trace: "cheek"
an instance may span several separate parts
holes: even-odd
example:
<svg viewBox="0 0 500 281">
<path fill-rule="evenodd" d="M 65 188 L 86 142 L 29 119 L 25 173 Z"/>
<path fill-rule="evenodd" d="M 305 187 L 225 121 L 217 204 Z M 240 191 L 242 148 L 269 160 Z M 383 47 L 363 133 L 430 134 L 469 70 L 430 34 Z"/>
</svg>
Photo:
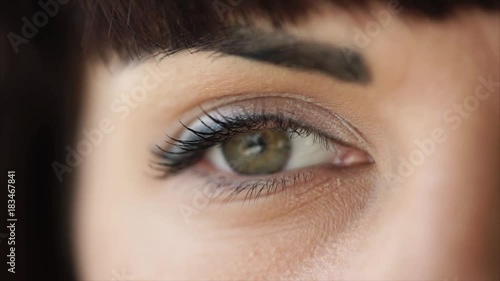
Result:
<svg viewBox="0 0 500 281">
<path fill-rule="evenodd" d="M 349 222 L 356 220 L 366 206 L 366 200 L 370 193 L 371 186 L 367 185 L 368 180 L 345 180 L 346 176 L 340 181 L 333 180 L 327 181 L 319 179 L 310 182 L 310 186 L 302 186 L 294 191 L 293 187 L 283 193 L 253 202 L 243 203 L 242 198 L 236 198 L 232 203 L 223 203 L 224 196 L 211 197 L 202 191 L 206 181 L 195 181 L 192 175 L 186 175 L 157 189 L 161 192 L 155 197 L 158 202 L 152 204 L 160 206 L 159 213 L 175 214 L 163 223 L 173 226 L 167 228 L 170 233 L 176 233 L 176 238 L 172 242 L 183 255 L 177 255 L 177 251 L 163 253 L 183 266 L 181 276 L 212 276 L 217 279 L 224 273 L 228 273 L 233 279 L 237 276 L 243 279 L 258 276 L 264 278 L 272 275 L 277 278 L 285 273 L 295 277 L 303 270 L 301 264 L 327 254 L 335 248 L 339 237 L 349 226 Z M 183 249 L 177 245 L 189 245 Z M 197 268 L 196 274 L 192 272 L 192 268 Z"/>
<path fill-rule="evenodd" d="M 314 263 L 336 252 L 340 237 L 362 213 L 372 190 L 370 179 L 353 174 L 336 174 L 338 180 L 332 179 L 332 173 L 320 172 L 312 182 L 259 201 L 243 203 L 243 198 L 237 198 L 231 203 L 223 203 L 223 196 L 216 196 L 206 188 L 207 182 L 192 175 L 186 175 L 167 181 L 152 180 L 136 172 L 123 174 L 119 171 L 124 165 L 110 165 L 109 160 L 113 148 L 108 147 L 95 154 L 95 159 L 89 159 L 89 164 L 81 169 L 81 179 L 94 179 L 90 181 L 81 180 L 77 224 L 82 271 L 86 278 L 102 278 L 126 268 L 127 274 L 147 279 L 169 278 L 173 279 L 200 278 L 259 278 L 300 276 L 304 271 L 304 264 Z M 358 175 L 367 174 L 366 170 L 357 172 Z"/>
</svg>

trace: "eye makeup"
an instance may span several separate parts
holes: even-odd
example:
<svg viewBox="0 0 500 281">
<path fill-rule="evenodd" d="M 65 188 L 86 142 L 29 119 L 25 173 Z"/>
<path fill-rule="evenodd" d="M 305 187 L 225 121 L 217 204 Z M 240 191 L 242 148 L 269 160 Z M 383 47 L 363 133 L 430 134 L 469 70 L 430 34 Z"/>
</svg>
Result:
<svg viewBox="0 0 500 281">
<path fill-rule="evenodd" d="M 188 123 L 180 120 L 180 133 L 173 135 L 168 135 L 163 143 L 157 144 L 153 150 L 154 158 L 153 167 L 162 172 L 164 179 L 182 173 L 191 173 L 199 177 L 210 178 L 211 183 L 230 191 L 227 198 L 233 198 L 246 190 L 245 201 L 249 198 L 257 198 L 263 194 L 271 194 L 305 182 L 314 178 L 315 170 L 320 169 L 343 169 L 372 162 L 368 154 L 358 147 L 365 146 L 358 141 L 363 138 L 355 134 L 356 130 L 338 116 L 321 107 L 311 103 L 290 98 L 278 97 L 263 97 L 235 101 L 209 110 L 200 107 L 198 116 Z M 319 154 L 311 155 L 312 159 L 305 162 L 312 165 L 288 171 L 284 170 L 280 171 L 276 170 L 269 174 L 262 173 L 253 175 L 245 175 L 218 169 L 206 161 L 208 151 L 216 147 L 222 147 L 246 134 L 251 134 L 268 129 L 285 132 L 292 138 L 309 138 L 327 154 L 332 154 L 330 163 L 314 163 L 315 158 Z M 252 169 L 257 165 L 264 165 L 275 160 L 271 158 L 266 161 L 247 161 Z M 260 146 L 250 147 L 262 149 L 273 147 L 270 143 L 261 143 L 257 142 Z M 305 161 L 296 157 L 291 157 L 297 161 Z M 266 170 L 261 167 L 257 167 L 258 171 Z M 348 160 L 343 162 L 335 159 Z M 273 133 L 276 137 L 281 135 Z"/>
<path fill-rule="evenodd" d="M 168 168 L 170 172 L 177 172 L 199 160 L 203 155 L 202 153 L 213 146 L 221 144 L 235 136 L 264 128 L 271 128 L 289 132 L 292 136 L 301 137 L 305 137 L 314 134 L 316 140 L 328 150 L 332 148 L 327 137 L 315 132 L 310 128 L 300 124 L 299 122 L 288 118 L 280 114 L 276 115 L 270 115 L 251 113 L 233 114 L 233 116 L 227 116 L 220 113 L 213 114 L 205 112 L 205 116 L 198 119 L 195 125 L 183 126 L 186 130 L 186 133 L 178 139 L 171 137 L 166 142 L 171 145 L 171 150 L 166 150 L 158 146 L 160 151 L 158 155 L 163 161 L 158 163 Z"/>
</svg>

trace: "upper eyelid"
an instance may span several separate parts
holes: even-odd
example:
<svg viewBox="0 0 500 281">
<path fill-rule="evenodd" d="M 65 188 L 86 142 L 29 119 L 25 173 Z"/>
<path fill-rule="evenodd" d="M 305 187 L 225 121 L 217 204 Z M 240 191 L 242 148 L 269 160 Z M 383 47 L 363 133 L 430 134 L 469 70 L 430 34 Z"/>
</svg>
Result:
<svg viewBox="0 0 500 281">
<path fill-rule="evenodd" d="M 205 139 L 205 136 L 209 136 L 213 133 L 230 135 L 231 134 L 245 133 L 250 130 L 255 130 L 267 127 L 271 123 L 276 127 L 282 129 L 291 129 L 291 132 L 299 135 L 308 134 L 316 129 L 308 124 L 279 115 L 268 115 L 264 114 L 260 115 L 244 116 L 229 117 L 224 115 L 220 115 L 224 122 L 207 113 L 207 117 L 208 117 L 219 125 L 220 125 L 223 130 L 215 130 L 200 118 L 197 119 L 203 124 L 203 128 L 208 128 L 212 133 L 206 133 L 200 130 L 193 129 L 193 128 L 181 123 L 184 128 L 195 136 L 200 138 Z M 190 142 L 190 139 L 175 139 L 169 136 L 169 138 L 179 142 Z M 241 126 L 236 129 L 226 125 Z M 333 138 L 334 141 L 341 143 L 343 141 Z M 317 135 L 322 135 L 320 131 Z"/>
<path fill-rule="evenodd" d="M 237 131 L 230 129 L 233 131 L 214 131 L 212 136 L 216 139 L 210 139 L 211 136 L 202 136 L 195 130 L 184 125 L 188 130 L 196 136 L 201 138 L 197 144 L 192 140 L 173 139 L 177 143 L 170 143 L 173 147 L 182 150 L 179 152 L 172 152 L 172 150 L 159 148 L 163 153 L 156 154 L 168 162 L 163 162 L 164 167 L 165 166 L 171 167 L 173 171 L 181 170 L 186 166 L 184 162 L 189 164 L 202 156 L 196 153 L 203 153 L 215 145 L 224 141 L 234 135 L 258 128 L 253 128 L 254 124 L 245 124 L 244 125 L 245 120 L 230 120 L 227 118 L 223 118 L 227 121 L 235 122 L 233 125 L 239 124 L 245 131 Z M 303 136 L 313 134 L 319 141 L 319 145 L 324 145 L 327 150 L 329 150 L 331 146 L 330 141 L 341 143 L 331 139 L 312 129 L 303 127 L 300 125 L 294 125 L 294 120 L 286 120 L 281 124 L 275 124 L 279 128 L 285 130 L 292 129 L 295 134 Z M 172 154 L 178 156 L 177 161 L 173 160 Z M 263 128 L 269 125 L 266 123 L 262 123 L 262 128 Z M 213 117 L 209 119 L 221 121 Z M 250 121 L 253 122 L 258 122 L 258 119 Z M 206 124 L 205 124 L 206 128 L 212 128 Z M 268 121 L 275 120 L 273 119 L 267 119 Z M 183 158 L 181 155 L 187 155 Z"/>
<path fill-rule="evenodd" d="M 229 114 L 222 113 L 221 108 L 230 108 L 235 106 L 238 108 L 243 108 L 243 106 L 237 104 L 240 102 L 252 103 L 252 98 L 247 100 L 235 101 L 229 104 L 219 106 L 209 111 L 202 106 L 198 106 L 201 113 L 211 121 L 218 126 L 227 126 L 227 124 L 233 123 L 232 116 L 237 118 L 243 115 L 246 117 L 253 117 L 261 115 L 271 116 L 289 120 L 296 126 L 319 131 L 325 131 L 324 135 L 344 145 L 351 146 L 356 146 L 351 143 L 344 137 L 338 134 L 340 130 L 336 129 L 334 134 L 326 132 L 328 130 L 322 130 L 321 126 L 318 127 L 312 124 L 313 122 L 304 121 L 304 119 L 315 119 L 313 118 L 296 118 L 297 110 L 293 110 L 289 108 L 280 107 L 280 109 L 273 112 L 268 108 L 273 108 L 271 104 L 269 107 L 267 101 L 260 101 L 252 105 L 260 109 L 256 111 L 249 109 L 241 110 L 235 114 L 233 109 Z M 351 135 L 355 136 L 357 140 L 364 143 L 369 143 L 362 132 L 334 112 L 328 112 L 331 118 L 323 117 L 322 121 L 328 120 L 328 128 L 332 124 L 341 125 L 349 131 Z M 217 132 L 216 126 L 211 126 L 199 116 L 194 119 L 202 124 L 204 129 L 208 129 L 212 132 Z M 188 123 L 179 119 L 179 123 L 183 129 L 190 131 L 194 122 Z M 305 103 L 308 107 L 312 106 L 322 108 L 312 103 L 302 100 L 297 100 L 298 103 Z M 168 134 L 170 140 L 180 140 L 170 136 L 175 136 L 182 137 L 179 133 Z M 290 100 L 290 98 L 272 97 L 266 98 L 260 98 L 265 100 L 272 99 L 279 99 Z M 312 111 L 309 109 L 306 117 L 314 117 L 308 114 Z M 225 129 L 230 131 L 235 129 L 226 127 Z M 240 134 L 242 130 L 235 130 Z M 259 118 L 259 123 L 263 120 Z M 254 100 L 260 100 L 258 97 Z"/>
<path fill-rule="evenodd" d="M 231 113 L 237 116 L 246 113 L 251 116 L 262 115 L 274 115 L 278 114 L 294 121 L 294 127 L 299 126 L 319 134 L 341 145 L 357 148 L 367 151 L 365 144 L 366 144 L 364 136 L 355 127 L 335 113 L 320 106 L 314 103 L 310 100 L 299 99 L 287 96 L 272 96 L 264 96 L 245 98 L 233 99 L 228 103 L 223 103 L 216 107 L 209 110 L 206 106 L 199 106 L 197 109 L 200 113 L 194 117 L 191 123 L 180 121 L 184 118 L 179 118 L 182 130 L 177 130 L 177 133 L 172 132 L 167 134 L 168 139 L 163 138 L 158 140 L 169 145 L 168 149 L 163 145 L 155 145 L 152 151 L 155 156 L 160 157 L 166 152 L 171 155 L 175 154 L 168 150 L 179 141 L 183 140 L 187 128 L 192 128 L 193 123 L 197 122 L 204 127 L 206 134 L 202 135 L 198 134 L 197 141 L 202 140 L 205 136 L 209 137 L 211 133 L 218 132 L 222 132 L 216 126 L 226 125 L 227 121 L 231 121 Z M 206 149 L 218 143 L 209 143 L 202 150 Z M 215 125 L 205 122 L 208 120 L 214 122 Z M 234 130 L 238 133 L 245 133 L 241 130 Z M 209 116 L 204 118 L 199 114 L 204 114 Z M 235 128 L 226 128 L 228 132 Z M 190 132 L 191 136 L 196 136 L 196 134 Z M 217 140 L 217 138 L 212 138 L 212 140 Z M 185 152 L 176 154 L 185 154 Z"/>
</svg>

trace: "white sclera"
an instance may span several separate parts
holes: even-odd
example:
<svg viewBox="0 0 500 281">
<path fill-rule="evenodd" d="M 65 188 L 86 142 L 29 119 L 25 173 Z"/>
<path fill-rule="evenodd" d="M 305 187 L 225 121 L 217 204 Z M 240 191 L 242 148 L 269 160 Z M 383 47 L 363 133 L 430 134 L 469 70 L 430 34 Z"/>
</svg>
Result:
<svg viewBox="0 0 500 281">
<path fill-rule="evenodd" d="M 328 149 L 318 141 L 318 137 L 313 134 L 303 137 L 296 134 L 290 133 L 290 141 L 291 145 L 290 156 L 283 170 L 283 171 L 297 169 L 324 164 L 330 163 L 334 164 L 339 162 L 339 155 L 335 148 L 335 144 L 331 143 L 328 144 Z M 205 156 L 208 161 L 218 169 L 227 172 L 235 173 L 225 158 L 222 151 L 221 145 L 217 145 L 208 150 Z"/>
</svg>

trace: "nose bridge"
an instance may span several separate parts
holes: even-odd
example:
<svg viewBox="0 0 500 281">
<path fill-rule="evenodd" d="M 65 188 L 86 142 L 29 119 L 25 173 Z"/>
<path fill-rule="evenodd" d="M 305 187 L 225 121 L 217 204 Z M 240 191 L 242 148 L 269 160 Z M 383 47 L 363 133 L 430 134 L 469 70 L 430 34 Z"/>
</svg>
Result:
<svg viewBox="0 0 500 281">
<path fill-rule="evenodd" d="M 395 195 L 392 199 L 399 213 L 396 217 L 397 222 L 392 221 L 391 234 L 396 241 L 400 241 L 400 250 L 394 251 L 393 257 L 387 257 L 397 264 L 387 267 L 396 277 L 398 272 L 414 272 L 417 277 L 432 279 L 441 278 L 450 280 L 468 278 L 498 278 L 499 228 L 500 193 L 499 162 L 498 92 L 494 92 L 489 100 L 484 100 L 477 106 L 465 108 L 463 104 L 472 98 L 465 97 L 453 104 L 463 108 L 452 107 L 452 113 L 443 112 L 445 121 L 434 127 L 440 130 L 440 134 L 430 134 L 428 138 L 418 140 L 406 139 L 413 144 L 405 159 L 399 158 L 408 169 L 414 169 L 411 174 L 401 176 L 398 183 L 392 183 Z M 453 120 L 446 123 L 446 118 Z"/>
</svg>

